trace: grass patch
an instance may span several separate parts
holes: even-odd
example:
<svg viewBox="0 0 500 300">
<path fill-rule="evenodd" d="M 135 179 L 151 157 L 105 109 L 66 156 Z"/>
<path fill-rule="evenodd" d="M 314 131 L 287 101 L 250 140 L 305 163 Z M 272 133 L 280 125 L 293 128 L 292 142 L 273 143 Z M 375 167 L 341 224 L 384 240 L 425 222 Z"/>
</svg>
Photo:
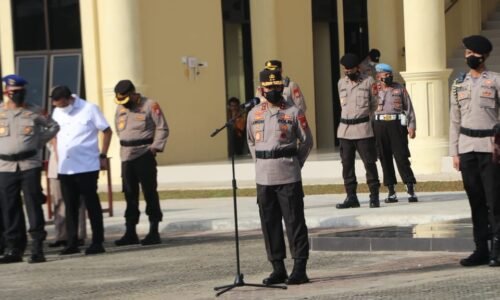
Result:
<svg viewBox="0 0 500 300">
<path fill-rule="evenodd" d="M 209 189 L 207 190 L 175 190 L 159 191 L 160 199 L 186 199 L 209 198 L 232 197 L 232 189 Z M 460 181 L 429 181 L 416 184 L 416 192 L 432 192 L 455 191 L 463 191 L 463 183 Z M 304 185 L 304 191 L 306 195 L 339 194 L 345 194 L 344 186 L 341 184 L 331 184 L 327 185 Z M 256 192 L 255 188 L 243 188 L 237 190 L 237 195 L 241 197 L 256 197 Z M 359 184 L 357 191 L 360 193 L 365 193 L 369 192 L 367 184 Z M 113 192 L 113 200 L 118 201 L 124 200 L 124 195 L 120 192 Z M 396 191 L 401 193 L 406 191 L 403 183 L 396 186 Z M 99 193 L 102 200 L 108 199 L 106 193 Z M 380 191 L 382 193 L 380 194 L 387 193 L 387 189 L 383 185 Z"/>
</svg>

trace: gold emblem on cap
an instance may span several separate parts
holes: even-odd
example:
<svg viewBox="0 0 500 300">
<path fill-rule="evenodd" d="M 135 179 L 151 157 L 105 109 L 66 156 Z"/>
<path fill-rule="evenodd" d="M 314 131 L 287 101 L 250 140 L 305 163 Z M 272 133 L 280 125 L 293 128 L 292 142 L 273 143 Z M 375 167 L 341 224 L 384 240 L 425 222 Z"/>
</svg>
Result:
<svg viewBox="0 0 500 300">
<path fill-rule="evenodd" d="M 16 81 L 14 79 L 10 78 L 9 80 L 8 78 L 8 85 L 15 85 Z"/>
</svg>

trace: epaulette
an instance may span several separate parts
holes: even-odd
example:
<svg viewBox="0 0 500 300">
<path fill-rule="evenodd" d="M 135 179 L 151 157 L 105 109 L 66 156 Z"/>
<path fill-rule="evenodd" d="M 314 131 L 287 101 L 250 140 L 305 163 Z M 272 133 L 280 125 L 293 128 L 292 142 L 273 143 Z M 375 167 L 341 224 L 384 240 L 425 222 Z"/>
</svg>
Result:
<svg viewBox="0 0 500 300">
<path fill-rule="evenodd" d="M 290 78 L 287 76 L 286 76 L 283 81 L 284 87 L 288 87 L 290 83 Z"/>
</svg>

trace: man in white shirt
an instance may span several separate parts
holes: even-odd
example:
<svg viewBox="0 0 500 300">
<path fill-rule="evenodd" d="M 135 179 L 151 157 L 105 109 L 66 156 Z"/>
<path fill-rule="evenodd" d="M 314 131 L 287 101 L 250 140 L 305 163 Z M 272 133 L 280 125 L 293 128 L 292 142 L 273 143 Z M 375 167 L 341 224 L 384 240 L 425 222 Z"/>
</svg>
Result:
<svg viewBox="0 0 500 300">
<path fill-rule="evenodd" d="M 106 161 L 107 153 L 111 139 L 112 131 L 99 108 L 94 104 L 88 102 L 71 93 L 70 89 L 64 85 L 54 88 L 51 94 L 52 103 L 56 108 L 53 114 L 53 118 L 60 125 L 61 129 L 57 135 L 58 175 L 60 180 L 61 188 L 66 207 L 67 245 L 59 254 L 63 255 L 79 253 L 78 242 L 78 215 L 80 196 L 85 201 L 92 230 L 92 243 L 85 251 L 86 255 L 96 254 L 105 252 L 103 245 L 104 235 L 102 209 L 97 192 L 97 183 L 99 170 L 107 168 Z M 98 131 L 103 131 L 102 149 L 100 153 L 98 146 Z"/>
</svg>

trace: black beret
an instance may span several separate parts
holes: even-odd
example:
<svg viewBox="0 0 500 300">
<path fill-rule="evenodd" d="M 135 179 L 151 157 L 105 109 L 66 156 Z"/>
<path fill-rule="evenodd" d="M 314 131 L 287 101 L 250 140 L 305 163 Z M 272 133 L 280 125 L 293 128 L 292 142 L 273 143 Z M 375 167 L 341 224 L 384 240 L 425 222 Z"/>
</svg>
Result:
<svg viewBox="0 0 500 300">
<path fill-rule="evenodd" d="M 380 51 L 378 49 L 372 48 L 374 49 L 371 49 L 368 55 L 370 56 L 371 60 L 378 63 L 381 55 Z"/>
<path fill-rule="evenodd" d="M 462 41 L 465 47 L 470 50 L 476 53 L 481 54 L 487 54 L 491 52 L 493 48 L 492 44 L 491 43 L 486 37 L 479 35 L 474 35 L 466 37 L 465 36 Z"/>
<path fill-rule="evenodd" d="M 266 68 L 260 72 L 260 81 L 262 86 L 283 85 L 282 76 L 280 71 L 275 69 L 276 70 L 271 70 Z"/>
<path fill-rule="evenodd" d="M 351 69 L 358 66 L 359 64 L 359 59 L 357 55 L 356 54 L 348 53 L 341 58 L 340 62 L 345 68 L 350 69 Z"/>
<path fill-rule="evenodd" d="M 135 91 L 135 87 L 131 80 L 126 79 L 128 80 L 122 80 L 117 83 L 114 90 L 116 94 L 126 95 L 127 94 L 131 92 Z"/>
<path fill-rule="evenodd" d="M 71 90 L 66 86 L 56 86 L 52 91 L 50 97 L 51 98 L 54 100 L 65 99 L 69 99 L 71 96 Z"/>
<path fill-rule="evenodd" d="M 270 60 L 265 63 L 265 68 L 270 70 L 281 69 L 282 69 L 282 62 L 278 60 Z"/>
</svg>

